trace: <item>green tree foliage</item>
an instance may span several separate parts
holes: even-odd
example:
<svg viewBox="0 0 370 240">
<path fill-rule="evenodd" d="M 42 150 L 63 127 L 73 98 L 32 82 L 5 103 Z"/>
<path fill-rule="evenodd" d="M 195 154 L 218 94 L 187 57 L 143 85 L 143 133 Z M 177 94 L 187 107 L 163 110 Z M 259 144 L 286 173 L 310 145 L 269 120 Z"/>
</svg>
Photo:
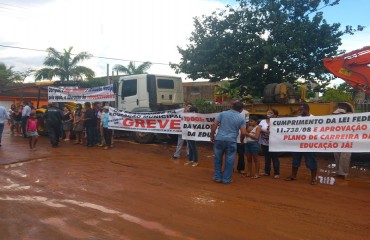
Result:
<svg viewBox="0 0 370 240">
<path fill-rule="evenodd" d="M 130 75 L 137 74 L 141 74 L 146 73 L 146 71 L 150 68 L 152 64 L 149 62 L 145 62 L 141 64 L 137 67 L 136 66 L 134 62 L 130 61 L 128 66 L 118 65 L 120 64 L 115 65 L 113 68 L 114 71 L 117 71 L 126 74 Z"/>
<path fill-rule="evenodd" d="M 0 62 L 0 86 L 4 86 L 15 85 L 23 82 L 27 76 L 29 76 L 32 72 L 33 71 L 29 69 L 24 72 L 14 71 L 13 70 L 14 66 L 8 67 L 3 63 Z"/>
<path fill-rule="evenodd" d="M 324 102 L 348 102 L 352 100 L 352 94 L 344 91 L 338 88 L 334 87 L 335 88 L 330 88 L 326 90 L 321 99 Z"/>
<path fill-rule="evenodd" d="M 352 34 L 357 30 L 361 31 L 364 27 L 360 26 L 356 29 L 349 26 L 344 30 L 340 30 L 340 23 L 328 24 L 320 11 L 323 7 L 329 7 L 339 4 L 339 0 L 312 0 L 308 1 L 296 0 L 237 0 L 239 6 L 235 8 L 228 6 L 223 10 L 215 12 L 209 16 L 198 17 L 194 19 L 194 30 L 191 35 L 189 44 L 185 48 L 177 47 L 182 57 L 180 64 L 170 64 L 177 72 L 186 73 L 192 79 L 204 78 L 214 82 L 227 78 L 238 81 L 238 85 L 245 86 L 243 90 L 254 95 L 261 95 L 265 86 L 270 83 L 278 83 L 287 82 L 294 83 L 299 78 L 319 83 L 321 87 L 325 87 L 332 77 L 325 69 L 322 63 L 323 58 L 339 54 L 338 48 L 341 44 L 341 37 L 345 34 Z"/>
<path fill-rule="evenodd" d="M 5 86 L 9 85 L 13 83 L 15 78 L 15 73 L 12 69 L 14 68 L 12 67 L 7 67 L 4 63 L 0 62 L 0 86 Z"/>
<path fill-rule="evenodd" d="M 78 80 L 82 80 L 83 76 L 90 78 L 94 77 L 95 74 L 94 71 L 89 68 L 83 66 L 77 65 L 82 61 L 90 59 L 92 55 L 86 52 L 81 52 L 76 55 L 72 58 L 72 51 L 73 47 L 70 47 L 68 50 L 64 49 L 62 54 L 55 49 L 51 47 L 47 49 L 48 55 L 45 59 L 44 64 L 48 68 L 43 68 L 35 72 L 35 80 L 50 79 L 54 77 L 59 77 L 61 81 Z"/>
</svg>

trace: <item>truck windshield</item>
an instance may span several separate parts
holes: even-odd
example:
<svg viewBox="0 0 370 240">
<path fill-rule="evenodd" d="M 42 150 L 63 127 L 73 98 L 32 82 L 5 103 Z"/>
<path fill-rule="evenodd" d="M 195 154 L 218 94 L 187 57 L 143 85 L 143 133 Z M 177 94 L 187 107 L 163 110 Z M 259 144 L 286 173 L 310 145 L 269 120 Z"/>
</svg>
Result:
<svg viewBox="0 0 370 240">
<path fill-rule="evenodd" d="M 122 98 L 135 95 L 137 94 L 137 79 L 132 79 L 134 80 L 127 80 L 123 81 L 122 85 L 122 89 L 121 94 Z"/>
</svg>

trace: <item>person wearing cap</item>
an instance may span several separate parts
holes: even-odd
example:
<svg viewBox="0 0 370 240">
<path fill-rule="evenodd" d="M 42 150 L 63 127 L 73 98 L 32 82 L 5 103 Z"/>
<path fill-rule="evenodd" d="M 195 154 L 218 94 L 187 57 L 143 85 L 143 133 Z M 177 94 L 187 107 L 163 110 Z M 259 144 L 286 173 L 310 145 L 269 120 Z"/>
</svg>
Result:
<svg viewBox="0 0 370 240">
<path fill-rule="evenodd" d="M 245 151 L 245 144 L 243 143 L 241 143 L 240 134 L 240 130 L 237 139 L 237 153 L 238 157 L 237 168 L 237 172 L 242 175 L 245 176 L 248 174 L 245 172 L 245 161 L 244 157 Z M 240 113 L 245 120 L 246 122 L 247 125 L 249 121 L 249 112 L 244 109 L 240 112 Z M 232 105 L 237 102 L 240 102 L 239 98 L 233 97 L 230 102 Z"/>
<path fill-rule="evenodd" d="M 351 152 L 333 152 L 336 165 L 335 169 L 336 171 L 336 175 L 345 179 L 349 178 L 348 177 L 350 167 L 351 157 Z M 339 108 L 332 113 L 334 115 L 345 114 L 347 113 L 346 110 Z"/>
<path fill-rule="evenodd" d="M 103 150 L 106 150 L 110 148 L 111 147 L 112 139 L 112 129 L 110 129 L 108 128 L 109 118 L 109 106 L 104 106 L 103 109 L 104 113 L 101 120 L 102 122 L 103 132 L 105 143 L 105 148 L 104 146 Z"/>
</svg>

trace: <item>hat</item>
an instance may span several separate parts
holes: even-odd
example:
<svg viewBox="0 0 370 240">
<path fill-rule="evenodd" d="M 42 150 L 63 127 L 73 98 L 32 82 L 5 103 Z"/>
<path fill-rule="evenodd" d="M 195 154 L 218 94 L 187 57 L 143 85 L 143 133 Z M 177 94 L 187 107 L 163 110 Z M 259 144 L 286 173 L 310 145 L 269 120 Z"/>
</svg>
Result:
<svg viewBox="0 0 370 240">
<path fill-rule="evenodd" d="M 335 110 L 332 114 L 346 114 L 346 110 L 339 108 Z"/>
<path fill-rule="evenodd" d="M 102 108 L 109 110 L 109 106 L 105 106 Z"/>
</svg>

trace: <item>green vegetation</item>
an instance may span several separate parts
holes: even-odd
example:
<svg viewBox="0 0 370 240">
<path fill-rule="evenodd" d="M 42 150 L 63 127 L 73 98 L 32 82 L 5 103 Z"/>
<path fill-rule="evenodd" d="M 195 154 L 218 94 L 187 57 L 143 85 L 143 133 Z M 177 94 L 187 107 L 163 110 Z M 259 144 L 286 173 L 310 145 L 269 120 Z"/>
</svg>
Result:
<svg viewBox="0 0 370 240">
<path fill-rule="evenodd" d="M 352 100 L 352 94 L 344 91 L 338 88 L 334 88 L 328 88 L 321 99 L 324 102 L 348 102 Z"/>
<path fill-rule="evenodd" d="M 130 75 L 139 74 L 144 74 L 150 68 L 152 64 L 149 62 L 145 62 L 141 64 L 137 67 L 136 66 L 134 62 L 130 61 L 128 66 L 118 65 L 120 64 L 115 65 L 113 68 L 114 71 L 117 71 L 126 74 Z"/>
<path fill-rule="evenodd" d="M 286 0 L 238 0 L 239 6 L 235 7 L 229 6 L 208 16 L 194 18 L 194 29 L 190 37 L 190 42 L 185 48 L 177 47 L 182 57 L 180 63 L 170 65 L 178 73 L 186 73 L 190 79 L 204 78 L 214 82 L 224 79 L 235 80 L 239 88 L 241 95 L 261 95 L 266 84 L 288 82 L 294 84 L 299 77 L 318 84 L 318 90 L 322 91 L 329 83 L 333 76 L 328 74 L 322 63 L 323 58 L 339 54 L 338 48 L 341 44 L 341 37 L 346 34 L 352 34 L 363 29 L 363 26 L 358 26 L 356 30 L 350 26 L 341 31 L 339 23 L 329 24 L 324 18 L 320 9 L 333 6 L 339 4 L 339 0 L 312 0 L 308 1 Z"/>
</svg>

